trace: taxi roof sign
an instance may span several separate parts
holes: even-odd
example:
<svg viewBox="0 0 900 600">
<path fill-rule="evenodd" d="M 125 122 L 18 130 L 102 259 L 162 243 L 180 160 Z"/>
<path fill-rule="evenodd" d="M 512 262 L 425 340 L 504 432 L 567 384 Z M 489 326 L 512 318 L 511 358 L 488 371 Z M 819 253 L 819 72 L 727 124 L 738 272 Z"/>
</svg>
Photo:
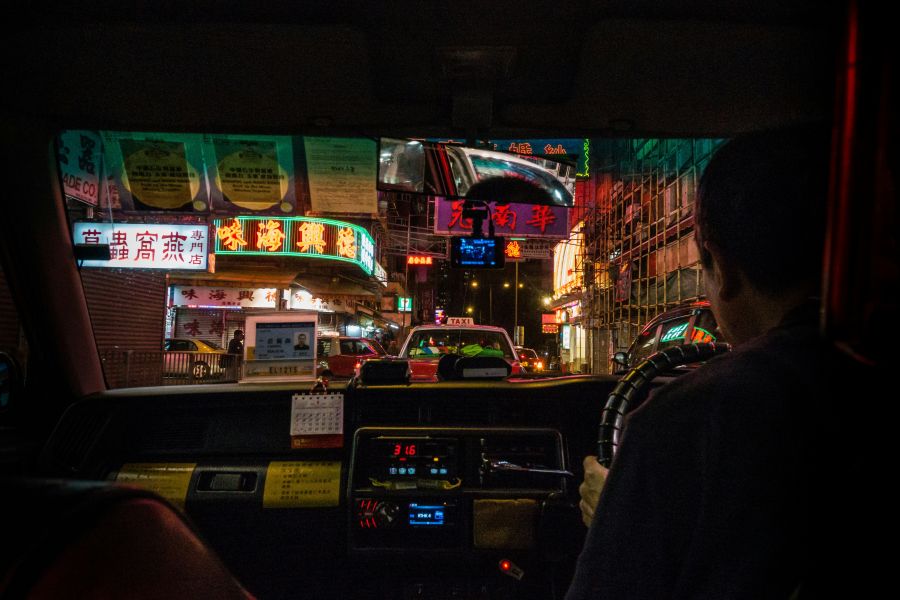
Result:
<svg viewBox="0 0 900 600">
<path fill-rule="evenodd" d="M 471 317 L 448 317 L 446 323 L 448 325 L 474 325 L 474 319 Z"/>
</svg>

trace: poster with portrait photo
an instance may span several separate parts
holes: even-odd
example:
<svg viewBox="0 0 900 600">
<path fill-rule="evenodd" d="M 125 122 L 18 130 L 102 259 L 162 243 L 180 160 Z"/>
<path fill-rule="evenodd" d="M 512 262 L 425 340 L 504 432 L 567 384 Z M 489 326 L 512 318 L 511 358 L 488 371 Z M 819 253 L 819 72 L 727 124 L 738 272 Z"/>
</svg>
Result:
<svg viewBox="0 0 900 600">
<path fill-rule="evenodd" d="M 310 381 L 315 379 L 317 311 L 291 311 L 257 316 L 248 316 L 245 325 L 245 343 L 246 357 L 241 382 L 270 381 Z"/>
</svg>

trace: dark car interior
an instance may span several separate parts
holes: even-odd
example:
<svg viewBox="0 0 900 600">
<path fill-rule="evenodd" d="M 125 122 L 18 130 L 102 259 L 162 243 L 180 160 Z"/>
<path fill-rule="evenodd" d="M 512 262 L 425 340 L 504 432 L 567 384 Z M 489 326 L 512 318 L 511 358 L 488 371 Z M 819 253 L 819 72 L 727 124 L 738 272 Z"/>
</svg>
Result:
<svg viewBox="0 0 900 600">
<path fill-rule="evenodd" d="M 47 598 L 67 596 L 57 587 L 40 587 L 69 543 L 85 532 L 51 528 L 60 516 L 112 503 L 91 494 L 85 482 L 135 482 L 150 464 L 164 471 L 166 510 L 186 515 L 183 527 L 172 522 L 172 557 L 189 566 L 158 577 L 118 578 L 112 596 L 241 597 L 240 586 L 257 598 L 563 598 L 586 534 L 577 506 L 583 457 L 596 453 L 601 411 L 619 376 L 574 376 L 534 380 L 449 381 L 408 385 L 399 373 L 330 386 L 344 394 L 340 433 L 327 448 L 291 443 L 292 401 L 309 385 L 269 383 L 111 389 L 106 383 L 76 259 L 51 147 L 62 129 L 476 139 L 489 136 L 658 137 L 723 137 L 795 123 L 831 121 L 834 135 L 831 211 L 822 312 L 823 340 L 858 365 L 882 366 L 886 355 L 881 324 L 896 304 L 895 238 L 885 225 L 896 221 L 891 161 L 896 158 L 895 64 L 888 56 L 883 11 L 865 3 L 775 2 L 481 2 L 196 2 L 28 2 L 8 24 L 2 55 L 5 89 L 0 105 L 7 186 L 0 224 L 0 260 L 27 345 L 27 356 L 10 356 L 0 374 L 0 468 L 4 526 L 0 597 L 45 593 Z M 137 510 L 108 525 L 93 548 L 110 549 L 128 535 L 152 537 Z M 109 576 L 118 560 L 131 565 L 127 548 L 107 558 L 111 569 L 69 567 L 69 578 Z M 138 565 L 161 561 L 148 552 L 134 555 Z M 304 491 L 296 496 L 298 479 L 322 484 Z M 859 482 L 860 494 L 874 493 L 875 482 Z M 146 548 L 167 552 L 165 543 L 147 543 Z M 180 550 L 206 547 L 210 554 Z"/>
</svg>

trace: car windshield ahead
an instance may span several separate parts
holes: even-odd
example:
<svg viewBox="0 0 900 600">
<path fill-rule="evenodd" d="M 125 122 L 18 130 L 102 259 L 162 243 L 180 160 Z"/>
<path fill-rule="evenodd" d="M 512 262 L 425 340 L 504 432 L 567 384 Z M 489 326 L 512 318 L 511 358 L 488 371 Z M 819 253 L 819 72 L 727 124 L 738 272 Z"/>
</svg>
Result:
<svg viewBox="0 0 900 600">
<path fill-rule="evenodd" d="M 403 355 L 404 358 L 427 359 L 437 359 L 446 354 L 460 354 L 464 356 L 496 356 L 515 361 L 515 356 L 503 332 L 483 330 L 451 329 L 428 329 L 413 332 Z"/>
<path fill-rule="evenodd" d="M 520 359 L 525 360 L 529 360 L 538 359 L 538 356 L 535 350 L 531 349 L 520 349 L 518 352 Z"/>
</svg>

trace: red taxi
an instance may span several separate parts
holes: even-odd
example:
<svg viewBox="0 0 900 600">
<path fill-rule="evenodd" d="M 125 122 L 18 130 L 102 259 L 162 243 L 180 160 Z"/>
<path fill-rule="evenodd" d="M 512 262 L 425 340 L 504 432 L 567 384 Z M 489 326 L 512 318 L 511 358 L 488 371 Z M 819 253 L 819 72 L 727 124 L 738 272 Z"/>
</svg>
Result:
<svg viewBox="0 0 900 600">
<path fill-rule="evenodd" d="M 408 359 L 411 373 L 411 381 L 438 381 L 437 370 L 439 358 L 447 354 L 458 354 L 464 356 L 494 356 L 504 358 L 511 366 L 513 375 L 521 373 L 521 367 L 511 340 L 505 329 L 499 327 L 479 325 L 425 325 L 413 329 L 405 341 L 400 354 L 401 358 Z"/>
</svg>

